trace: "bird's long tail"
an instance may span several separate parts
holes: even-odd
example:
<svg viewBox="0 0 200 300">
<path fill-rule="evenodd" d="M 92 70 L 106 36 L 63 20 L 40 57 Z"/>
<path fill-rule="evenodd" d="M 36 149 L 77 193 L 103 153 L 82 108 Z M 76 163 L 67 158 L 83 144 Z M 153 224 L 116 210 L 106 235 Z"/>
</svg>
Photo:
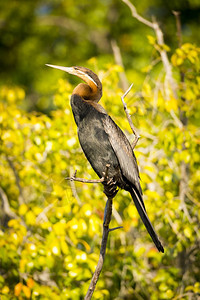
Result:
<svg viewBox="0 0 200 300">
<path fill-rule="evenodd" d="M 130 192 L 136 207 L 141 218 L 145 226 L 153 241 L 155 245 L 159 251 L 164 253 L 164 249 L 160 241 L 159 240 L 157 235 L 147 215 L 142 198 L 142 197 L 136 189 L 132 187 L 130 190 Z"/>
</svg>

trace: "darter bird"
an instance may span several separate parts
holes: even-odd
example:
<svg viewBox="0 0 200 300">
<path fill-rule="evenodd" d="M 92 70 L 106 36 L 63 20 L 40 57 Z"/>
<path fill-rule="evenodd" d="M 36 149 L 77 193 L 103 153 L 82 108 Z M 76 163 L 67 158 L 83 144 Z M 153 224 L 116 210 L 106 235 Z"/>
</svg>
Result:
<svg viewBox="0 0 200 300">
<path fill-rule="evenodd" d="M 147 230 L 156 246 L 159 251 L 164 252 L 164 249 L 147 215 L 146 209 L 144 204 L 140 182 L 139 172 L 135 155 L 131 146 L 127 138 L 121 129 L 116 124 L 99 103 L 98 103 L 102 96 L 102 85 L 97 75 L 88 68 L 75 66 L 73 67 L 64 67 L 47 64 L 47 66 L 55 68 L 76 76 L 82 79 L 86 83 L 81 83 L 76 86 L 72 93 L 71 100 L 71 106 L 75 121 L 78 128 L 78 136 L 80 144 L 85 155 L 94 170 L 101 179 L 104 174 L 106 166 L 109 164 L 108 173 L 108 177 L 114 186 L 112 189 L 113 193 L 116 193 L 118 187 L 127 191 L 130 193 L 140 216 Z"/>
</svg>

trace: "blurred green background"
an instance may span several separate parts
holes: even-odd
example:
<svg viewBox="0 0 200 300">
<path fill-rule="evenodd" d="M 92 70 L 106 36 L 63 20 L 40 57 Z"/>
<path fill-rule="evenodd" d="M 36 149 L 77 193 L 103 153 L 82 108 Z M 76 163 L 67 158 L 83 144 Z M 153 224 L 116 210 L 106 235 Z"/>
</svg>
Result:
<svg viewBox="0 0 200 300">
<path fill-rule="evenodd" d="M 132 1 L 140 15 L 151 21 L 156 19 L 163 30 L 165 45 L 158 45 L 154 31 L 131 16 L 130 10 L 123 1 L 106 0 L 82 1 L 78 0 L 26 1 L 0 1 L 0 194 L 1 201 L 0 260 L 0 299 L 83 299 L 98 260 L 102 232 L 103 214 L 106 199 L 101 186 L 69 182 L 64 179 L 77 169 L 78 177 L 97 178 L 80 149 L 69 102 L 70 96 L 76 84 L 80 82 L 77 78 L 46 67 L 46 63 L 66 66 L 79 65 L 88 67 L 98 74 L 103 84 L 102 105 L 125 132 L 130 140 L 134 138 L 124 114 L 120 98 L 132 81 L 134 85 L 126 100 L 133 122 L 141 136 L 135 150 L 139 165 L 144 198 L 149 217 L 165 247 L 164 255 L 157 252 L 144 227 L 128 194 L 120 190 L 114 201 L 114 208 L 111 226 L 123 225 L 123 229 L 112 232 L 109 237 L 105 263 L 93 299 L 154 299 L 200 299 L 200 252 L 199 248 L 200 180 L 200 78 L 199 71 L 200 37 L 199 32 L 200 0 L 174 0 Z M 160 51 L 166 51 L 172 68 L 176 94 L 170 85 L 160 55 Z M 176 19 L 172 11 L 181 11 L 182 44 L 178 43 Z"/>
</svg>

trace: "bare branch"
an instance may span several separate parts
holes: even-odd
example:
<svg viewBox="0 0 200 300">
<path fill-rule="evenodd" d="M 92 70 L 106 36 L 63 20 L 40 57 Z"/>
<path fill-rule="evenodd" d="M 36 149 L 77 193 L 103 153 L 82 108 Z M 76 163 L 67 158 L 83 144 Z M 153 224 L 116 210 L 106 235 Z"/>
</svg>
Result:
<svg viewBox="0 0 200 300">
<path fill-rule="evenodd" d="M 158 24 L 155 20 L 152 22 L 149 21 L 142 17 L 138 14 L 136 9 L 134 5 L 128 0 L 122 0 L 130 9 L 133 17 L 137 19 L 140 22 L 144 24 L 153 29 L 156 35 L 158 44 L 160 46 L 157 50 L 159 51 L 165 70 L 166 74 L 166 79 L 168 83 L 169 81 L 173 94 L 174 98 L 177 99 L 176 84 L 173 78 L 172 73 L 172 68 L 170 63 L 165 49 L 163 48 L 164 42 L 163 34 Z"/>
<path fill-rule="evenodd" d="M 174 98 L 176 99 L 178 98 L 176 90 L 176 84 L 174 80 L 172 72 L 172 68 L 168 58 L 166 50 L 163 48 L 164 42 L 163 34 L 157 22 L 155 21 L 152 23 L 154 24 L 154 28 L 153 26 L 157 39 L 158 45 L 162 46 L 158 49 L 158 50 L 160 54 L 163 64 L 166 74 L 166 79 L 168 83 L 169 81 L 173 94 Z"/>
<path fill-rule="evenodd" d="M 84 183 L 102 183 L 104 181 L 104 177 L 100 178 L 102 179 L 98 179 L 90 180 L 91 179 L 77 178 L 76 176 L 76 172 L 78 171 L 75 171 L 74 175 L 70 176 L 72 177 L 67 177 L 64 179 L 72 181 L 76 181 Z"/>
<path fill-rule="evenodd" d="M 0 186 L 0 196 L 2 200 L 2 209 L 4 213 L 8 216 L 12 218 L 17 218 L 17 215 L 11 210 L 7 196 L 3 189 Z"/>
<path fill-rule="evenodd" d="M 80 199 L 78 194 L 77 191 L 76 186 L 74 180 L 70 180 L 70 184 L 72 192 L 72 193 L 74 197 L 77 201 L 78 205 L 80 205 L 81 207 L 82 203 L 81 199 Z M 72 178 L 73 174 L 73 170 L 71 166 L 70 168 L 70 175 Z"/>
<path fill-rule="evenodd" d="M 140 137 L 137 132 L 135 128 L 131 119 L 131 117 L 129 113 L 128 112 L 127 106 L 124 100 L 124 99 L 126 96 L 130 91 L 133 85 L 132 83 L 131 85 L 121 98 L 125 112 L 130 126 L 135 136 L 135 139 L 132 145 L 133 150 L 136 145 Z"/>
<path fill-rule="evenodd" d="M 54 204 L 57 200 L 53 203 L 51 203 L 46 207 L 45 207 L 41 213 L 37 216 L 36 221 L 36 222 L 40 223 L 38 222 L 42 222 L 40 221 L 42 220 L 47 222 L 48 220 L 47 215 L 46 217 L 46 213 L 54 206 Z"/>
<path fill-rule="evenodd" d="M 113 207 L 113 212 L 112 210 L 113 214 L 113 215 L 115 219 L 118 224 L 122 224 L 123 222 L 123 221 L 120 215 L 117 210 L 116 210 L 114 206 Z"/>
<path fill-rule="evenodd" d="M 98 280 L 103 266 L 106 250 L 107 241 L 110 230 L 109 228 L 109 224 L 111 219 L 112 211 L 112 199 L 114 198 L 108 198 L 107 201 L 105 209 L 104 221 L 103 230 L 103 235 L 101 245 L 99 260 L 98 261 L 97 266 L 94 273 L 88 290 L 86 295 L 84 299 L 87 300 L 91 299 L 91 298 L 93 294 Z"/>
<path fill-rule="evenodd" d="M 142 17 L 138 14 L 136 9 L 134 5 L 128 0 L 122 0 L 130 9 L 133 17 L 135 18 L 142 23 L 152 28 L 154 28 L 154 24 L 151 22 Z"/>
<path fill-rule="evenodd" d="M 107 164 L 105 170 L 105 172 L 103 172 L 103 177 L 100 179 L 88 180 L 90 179 L 78 178 L 76 176 L 77 171 L 76 169 L 74 173 L 71 177 L 67 177 L 64 179 L 72 181 L 76 181 L 84 183 L 102 183 L 107 181 L 108 171 L 108 170 L 110 166 L 111 165 Z"/>
<path fill-rule="evenodd" d="M 180 48 L 182 44 L 182 40 L 181 25 L 180 16 L 180 12 L 176 11 L 172 11 L 174 15 L 176 20 L 177 34 L 178 41 L 178 45 Z"/>
</svg>

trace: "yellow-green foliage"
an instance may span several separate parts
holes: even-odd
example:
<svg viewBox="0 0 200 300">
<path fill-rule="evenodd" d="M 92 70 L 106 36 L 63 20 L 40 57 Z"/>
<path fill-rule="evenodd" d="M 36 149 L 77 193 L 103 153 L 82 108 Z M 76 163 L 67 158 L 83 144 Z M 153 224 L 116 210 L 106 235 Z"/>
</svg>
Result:
<svg viewBox="0 0 200 300">
<path fill-rule="evenodd" d="M 0 169 L 1 195 L 7 198 L 13 216 L 5 215 L 5 206 L 1 213 L 2 227 L 0 234 L 0 259 L 1 263 L 0 282 L 1 300 L 10 299 L 83 299 L 98 260 L 102 229 L 103 213 L 106 199 L 99 184 L 95 185 L 69 182 L 65 178 L 77 170 L 78 177 L 97 178 L 81 151 L 69 102 L 73 87 L 67 80 L 59 79 L 52 88 L 51 95 L 54 109 L 47 115 L 34 112 L 26 112 L 23 108 L 26 98 L 24 90 L 20 87 L 2 86 L 0 91 L 1 103 L 0 125 L 1 130 Z M 129 195 L 124 191 L 119 191 L 114 201 L 114 206 L 119 215 L 115 212 L 111 223 L 113 227 L 118 225 L 118 219 L 122 221 L 123 229 L 112 232 L 109 238 L 105 263 L 93 299 L 188 299 L 188 294 L 196 300 L 200 292 L 200 254 L 199 249 L 200 179 L 199 122 L 200 116 L 199 59 L 199 49 L 192 45 L 185 44 L 181 49 L 177 49 L 172 57 L 179 95 L 179 99 L 165 98 L 166 93 L 171 94 L 171 89 L 167 91 L 162 79 L 154 82 L 145 80 L 141 91 L 132 90 L 126 99 L 133 122 L 138 129 L 141 136 L 135 151 L 139 163 L 145 202 L 149 216 L 165 247 L 165 255 L 158 253 L 140 220 Z M 107 111 L 133 141 L 120 98 L 123 93 L 118 86 L 118 73 L 122 69 L 112 64 L 97 67 L 99 62 L 93 59 L 87 64 L 97 72 L 102 80 L 104 93 L 101 102 Z M 179 187 L 182 176 L 182 164 L 187 164 L 186 198 L 181 202 Z M 178 122 L 180 110 L 185 112 L 188 122 L 187 126 L 180 127 Z M 185 76 L 184 83 L 179 81 L 179 72 L 184 72 Z M 57 72 L 49 69 L 45 72 Z M 134 82 L 134 76 L 129 79 Z M 151 70 L 153 66 L 145 70 Z"/>
</svg>

